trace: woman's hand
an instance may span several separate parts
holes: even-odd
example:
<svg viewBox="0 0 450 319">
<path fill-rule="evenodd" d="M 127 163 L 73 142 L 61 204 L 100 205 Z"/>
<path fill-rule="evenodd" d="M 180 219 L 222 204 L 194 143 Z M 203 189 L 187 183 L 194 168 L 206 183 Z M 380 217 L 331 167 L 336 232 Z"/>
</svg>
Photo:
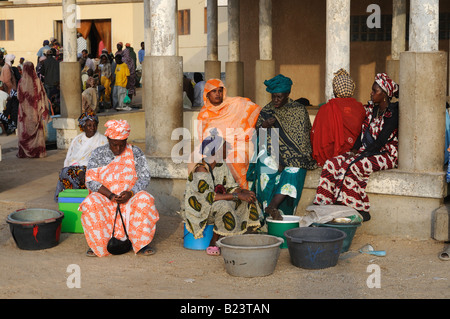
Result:
<svg viewBox="0 0 450 319">
<path fill-rule="evenodd" d="M 116 203 L 122 204 L 127 203 L 129 199 L 134 195 L 131 191 L 124 191 L 119 194 L 120 195 L 115 194 L 109 190 L 109 189 L 102 185 L 98 191 L 98 192 L 106 197 L 113 202 L 118 202 Z"/>
<path fill-rule="evenodd" d="M 272 117 L 268 119 L 263 122 L 262 125 L 263 128 L 268 128 L 273 126 L 276 120 L 276 118 L 274 117 Z"/>
<path fill-rule="evenodd" d="M 241 189 L 237 191 L 239 199 L 245 201 L 249 203 L 254 203 L 256 200 L 256 196 L 254 192 L 245 189 Z"/>
<path fill-rule="evenodd" d="M 114 200 L 118 203 L 120 204 L 124 204 L 128 202 L 128 200 L 132 197 L 133 193 L 130 191 L 124 191 L 119 194 L 120 195 L 115 195 L 115 196 Z"/>
<path fill-rule="evenodd" d="M 353 149 L 348 152 L 351 156 L 356 156 L 357 152 L 357 150 L 355 149 Z"/>
</svg>

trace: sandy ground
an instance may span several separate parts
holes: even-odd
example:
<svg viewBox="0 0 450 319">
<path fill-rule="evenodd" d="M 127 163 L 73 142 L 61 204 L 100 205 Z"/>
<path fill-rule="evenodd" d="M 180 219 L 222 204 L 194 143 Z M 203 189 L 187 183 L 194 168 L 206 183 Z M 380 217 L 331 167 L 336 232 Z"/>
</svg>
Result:
<svg viewBox="0 0 450 319">
<path fill-rule="evenodd" d="M 59 245 L 46 250 L 28 251 L 19 249 L 11 236 L 6 217 L 17 209 L 31 207 L 57 209 L 57 204 L 53 200 L 54 186 L 66 152 L 52 149 L 44 159 L 17 159 L 15 155 L 17 150 L 15 136 L 7 137 L 3 135 L 0 139 L 3 151 L 0 167 L 0 276 L 0 299 L 26 298 L 51 299 L 57 298 L 104 299 L 124 298 L 153 299 L 226 299 L 232 302 L 238 302 L 242 299 L 267 299 L 331 298 L 342 299 L 358 298 L 378 299 L 405 298 L 422 299 L 448 299 L 450 295 L 450 262 L 442 261 L 436 257 L 445 244 L 433 240 L 419 241 L 401 238 L 364 235 L 364 225 L 358 229 L 349 252 L 342 254 L 336 267 L 318 270 L 301 269 L 291 264 L 288 249 L 282 249 L 274 273 L 265 277 L 250 278 L 234 277 L 228 274 L 222 257 L 207 256 L 204 251 L 189 250 L 183 247 L 183 224 L 177 215 L 161 214 L 153 244 L 157 251 L 155 255 L 147 257 L 137 256 L 131 252 L 124 255 L 101 258 L 91 258 L 84 256 L 88 247 L 83 234 L 62 233 Z M 386 250 L 386 257 L 377 257 L 359 253 L 358 249 L 366 243 L 372 244 L 376 250 Z M 379 269 L 379 288 L 372 286 L 378 282 L 373 279 Z"/>
</svg>

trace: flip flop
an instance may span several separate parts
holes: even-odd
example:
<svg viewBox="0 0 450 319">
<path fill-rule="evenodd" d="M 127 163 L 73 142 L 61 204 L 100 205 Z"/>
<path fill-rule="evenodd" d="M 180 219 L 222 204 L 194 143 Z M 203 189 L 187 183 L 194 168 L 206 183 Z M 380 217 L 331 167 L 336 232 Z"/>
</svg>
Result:
<svg viewBox="0 0 450 319">
<path fill-rule="evenodd" d="M 152 248 L 149 246 L 151 245 L 148 245 L 146 246 L 142 248 L 141 248 L 137 254 L 143 256 L 149 256 L 154 254 L 157 252 Z"/>
<path fill-rule="evenodd" d="M 446 261 L 450 260 L 450 245 L 448 246 L 441 252 L 440 252 L 438 256 L 440 260 L 445 261 Z"/>
<path fill-rule="evenodd" d="M 209 255 L 214 256 L 219 256 L 220 254 L 220 248 L 216 246 L 210 246 L 206 249 L 206 253 Z"/>
<path fill-rule="evenodd" d="M 96 257 L 96 255 L 91 248 L 89 248 L 86 253 L 86 256 L 91 257 Z"/>
</svg>

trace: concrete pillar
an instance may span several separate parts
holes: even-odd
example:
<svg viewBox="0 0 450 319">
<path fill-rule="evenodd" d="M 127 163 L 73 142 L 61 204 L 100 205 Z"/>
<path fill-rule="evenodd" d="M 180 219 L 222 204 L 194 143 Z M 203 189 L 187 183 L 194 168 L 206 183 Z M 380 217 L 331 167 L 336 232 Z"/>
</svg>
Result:
<svg viewBox="0 0 450 319">
<path fill-rule="evenodd" d="M 326 5 L 326 56 L 325 97 L 326 101 L 333 97 L 333 93 L 332 82 L 335 72 L 342 68 L 343 68 L 350 72 L 350 0 L 327 0 Z"/>
<path fill-rule="evenodd" d="M 400 103 L 399 126 L 399 168 L 406 171 L 423 172 L 442 172 L 444 160 L 445 112 L 447 73 L 447 53 L 437 51 L 439 13 L 437 0 L 411 0 L 410 17 L 410 52 L 404 52 L 400 54 Z"/>
<path fill-rule="evenodd" d="M 221 63 L 218 59 L 218 5 L 217 0 L 207 0 L 207 59 L 205 62 L 205 79 L 207 80 L 212 78 L 216 78 L 220 79 L 221 75 Z"/>
<path fill-rule="evenodd" d="M 183 66 L 182 57 L 177 56 L 177 0 L 149 0 L 148 4 L 144 3 L 144 24 L 146 52 L 143 67 L 143 90 L 145 94 L 143 98 L 143 105 L 145 113 L 145 136 L 146 146 L 145 151 L 152 179 L 148 191 L 155 197 L 156 205 L 160 214 L 173 214 L 180 209 L 180 201 L 176 196 L 183 191 L 187 174 L 186 164 L 176 164 L 171 157 L 172 148 L 180 141 L 172 140 L 172 134 L 174 130 L 183 126 Z"/>
<path fill-rule="evenodd" d="M 393 11 L 392 28 L 391 51 L 391 57 L 387 61 L 386 68 L 386 72 L 395 82 L 399 83 L 400 59 L 400 53 L 405 51 L 406 44 L 405 34 L 406 36 L 406 0 L 393 0 Z"/>
<path fill-rule="evenodd" d="M 445 52 L 439 51 L 437 52 L 402 52 L 400 60 L 400 86 L 399 143 L 399 169 L 408 171 L 427 172 L 443 172 L 445 137 L 445 104 L 446 100 L 447 56 Z"/>
<path fill-rule="evenodd" d="M 183 73 L 183 64 L 182 57 L 176 56 L 148 56 L 145 65 L 145 84 L 144 88 L 147 92 L 144 103 L 146 123 L 146 153 L 152 157 L 164 157 L 170 160 L 171 152 L 177 141 L 171 141 L 172 130 L 183 127 L 183 87 L 182 83 Z M 161 90 L 162 87 L 170 88 L 170 90 Z"/>
<path fill-rule="evenodd" d="M 76 120 L 81 115 L 81 71 L 79 62 L 77 60 L 77 33 L 76 28 L 77 24 L 76 7 L 76 0 L 62 0 L 63 32 L 64 61 L 60 63 L 60 87 L 61 109 L 61 118 L 58 119 L 54 118 L 53 125 L 57 132 L 57 147 L 63 149 L 67 149 L 72 139 L 79 133 L 78 128 L 78 124 Z"/>
<path fill-rule="evenodd" d="M 418 52 L 425 52 L 438 51 L 439 39 L 439 0 L 410 0 L 410 14 L 409 37 L 409 51 Z"/>
<path fill-rule="evenodd" d="M 176 143 L 171 141 L 172 130 L 182 127 L 183 121 L 182 85 L 183 73 L 182 57 L 176 56 L 177 14 L 176 0 L 150 0 L 150 4 L 145 13 L 145 20 L 150 18 L 150 27 L 145 29 L 145 32 L 149 32 L 151 45 L 150 56 L 145 56 L 144 70 L 144 89 L 143 106 L 145 111 L 146 125 L 146 153 L 153 157 L 161 157 L 170 158 L 172 146 Z M 170 87 L 170 90 L 161 90 L 162 87 Z"/>
<path fill-rule="evenodd" d="M 275 62 L 272 58 L 272 0 L 259 0 L 259 47 L 260 59 L 256 61 L 255 72 L 255 103 L 263 106 L 270 102 L 271 97 L 269 93 L 265 91 L 264 81 L 270 79 L 275 76 Z"/>
<path fill-rule="evenodd" d="M 228 96 L 244 96 L 244 79 L 243 62 L 240 61 L 240 9 L 239 0 L 229 0 L 228 3 L 228 62 L 226 62 L 226 83 Z"/>
</svg>

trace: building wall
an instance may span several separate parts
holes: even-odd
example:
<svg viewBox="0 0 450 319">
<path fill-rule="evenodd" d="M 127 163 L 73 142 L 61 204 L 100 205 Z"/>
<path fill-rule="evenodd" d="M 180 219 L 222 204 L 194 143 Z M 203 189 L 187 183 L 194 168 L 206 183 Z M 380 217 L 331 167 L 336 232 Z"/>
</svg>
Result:
<svg viewBox="0 0 450 319">
<path fill-rule="evenodd" d="M 8 6 L 0 4 L 0 20 L 14 20 L 14 41 L 0 41 L 0 47 L 6 48 L 9 53 L 13 53 L 17 58 L 16 64 L 21 56 L 35 63 L 37 59 L 36 54 L 41 47 L 44 40 L 56 36 L 54 32 L 54 21 L 62 20 L 62 13 L 61 0 L 42 1 L 38 0 L 10 1 Z M 140 44 L 144 39 L 144 6 L 142 0 L 105 1 L 77 0 L 80 10 L 79 20 L 96 19 L 111 19 L 111 45 L 112 53 L 116 51 L 117 42 L 130 43 L 137 53 L 140 48 Z M 179 55 L 183 57 L 184 72 L 204 72 L 204 62 L 207 57 L 207 35 L 204 29 L 204 13 L 206 2 L 201 0 L 178 0 L 178 10 L 191 9 L 191 34 L 178 36 Z M 222 69 L 224 72 L 227 59 L 228 34 L 227 29 L 227 6 L 219 6 L 218 14 L 219 48 L 219 59 L 222 63 Z"/>
<path fill-rule="evenodd" d="M 0 47 L 6 48 L 8 52 L 14 54 L 18 59 L 22 57 L 35 63 L 37 59 L 36 53 L 42 46 L 44 40 L 54 36 L 54 21 L 62 20 L 62 8 L 60 3 L 52 3 L 45 5 L 19 5 L 16 7 L 1 7 L 0 14 L 0 20 L 14 19 L 14 41 L 0 41 Z M 80 14 L 78 18 L 82 20 L 91 19 L 111 19 L 111 27 L 112 51 L 116 52 L 116 45 L 118 42 L 129 43 L 139 51 L 140 43 L 144 39 L 143 24 L 143 3 L 133 3 L 135 2 L 112 4 L 91 4 L 88 2 L 79 1 Z"/>
<path fill-rule="evenodd" d="M 207 33 L 205 33 L 205 13 L 206 1 L 200 0 L 178 0 L 178 10 L 190 9 L 191 29 L 190 35 L 179 35 L 178 37 L 179 55 L 183 57 L 183 66 L 184 72 L 204 72 L 204 62 L 207 58 Z M 218 58 L 221 63 L 222 72 L 225 72 L 225 63 L 228 58 L 228 24 L 227 19 L 228 15 L 226 6 L 218 6 Z"/>
<path fill-rule="evenodd" d="M 294 84 L 292 88 L 291 97 L 295 99 L 302 97 L 307 97 L 314 106 L 325 102 L 325 67 L 326 45 L 326 0 L 306 0 L 278 0 L 273 2 L 272 14 L 273 34 L 273 58 L 276 64 L 276 73 L 281 73 L 292 78 Z M 391 47 L 391 41 L 375 41 L 373 42 L 351 42 L 350 63 L 350 73 L 356 83 L 356 89 L 354 97 L 362 103 L 366 103 L 369 97 L 374 78 L 377 73 L 386 71 L 386 60 L 390 57 Z M 241 9 L 241 59 L 244 63 L 245 76 L 244 83 L 245 96 L 255 99 L 255 85 L 264 85 L 263 83 L 255 84 L 255 61 L 259 59 L 258 8 L 259 0 L 245 0 L 240 2 Z M 351 5 L 351 15 L 371 15 L 366 12 L 368 4 L 379 4 L 382 15 L 392 15 L 392 0 L 352 0 Z M 440 1 L 440 12 L 450 12 L 450 2 Z M 449 40 L 441 40 L 439 49 L 448 52 L 449 48 Z"/>
</svg>

